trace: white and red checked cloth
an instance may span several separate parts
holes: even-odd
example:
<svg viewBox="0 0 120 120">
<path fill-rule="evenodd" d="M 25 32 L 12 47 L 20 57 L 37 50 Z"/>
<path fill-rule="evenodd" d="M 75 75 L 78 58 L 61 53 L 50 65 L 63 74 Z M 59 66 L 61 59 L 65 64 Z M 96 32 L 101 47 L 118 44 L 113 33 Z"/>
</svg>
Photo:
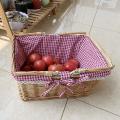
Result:
<svg viewBox="0 0 120 120">
<path fill-rule="evenodd" d="M 107 60 L 104 57 L 99 50 L 94 44 L 88 36 L 80 35 L 40 35 L 36 34 L 38 35 L 30 35 L 16 36 L 14 40 L 14 57 L 15 71 L 19 72 L 21 67 L 25 61 L 27 56 L 32 52 L 36 52 L 41 54 L 42 55 L 46 55 L 48 54 L 53 56 L 61 60 L 62 63 L 64 63 L 70 58 L 76 58 L 80 63 L 80 67 L 84 69 L 92 69 L 107 68 L 108 66 Z M 53 78 L 50 77 L 38 75 L 21 75 L 17 76 L 16 77 L 15 72 L 13 72 L 15 79 L 20 82 L 29 82 L 31 81 L 32 83 L 42 81 L 49 81 Z M 110 75 L 111 70 L 105 70 L 107 71 L 91 72 L 82 72 L 79 79 L 80 79 L 83 81 L 101 78 L 105 77 L 109 75 Z M 66 71 L 60 73 L 61 79 L 61 81 L 66 79 L 70 79 L 70 73 Z M 80 78 L 85 78 L 86 76 L 86 79 L 82 79 Z"/>
</svg>

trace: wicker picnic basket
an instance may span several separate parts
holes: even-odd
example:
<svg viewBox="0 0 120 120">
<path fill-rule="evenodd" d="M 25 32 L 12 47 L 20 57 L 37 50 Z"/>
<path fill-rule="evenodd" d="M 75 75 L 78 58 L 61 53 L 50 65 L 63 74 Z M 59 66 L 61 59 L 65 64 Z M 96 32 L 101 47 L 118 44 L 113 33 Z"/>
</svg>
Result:
<svg viewBox="0 0 120 120">
<path fill-rule="evenodd" d="M 32 34 L 29 34 L 15 35 L 13 45 L 13 75 L 14 77 L 17 81 L 19 87 L 19 91 L 22 99 L 26 101 L 27 100 L 31 100 L 55 98 L 73 97 L 80 96 L 84 96 L 88 95 L 98 82 L 102 79 L 109 75 L 110 75 L 113 66 L 109 58 L 108 58 L 100 47 L 84 33 L 73 33 L 57 34 L 51 35 L 53 34 L 47 34 L 36 33 Z M 43 55 L 50 54 L 55 57 L 58 58 L 62 58 L 61 61 L 63 63 L 70 58 L 75 58 L 80 61 L 81 66 L 80 68 L 75 70 L 71 72 L 65 71 L 61 72 L 55 71 L 57 72 L 43 71 L 29 71 L 31 72 L 20 71 L 20 67 L 24 64 L 26 57 L 33 51 L 39 53 Z"/>
</svg>

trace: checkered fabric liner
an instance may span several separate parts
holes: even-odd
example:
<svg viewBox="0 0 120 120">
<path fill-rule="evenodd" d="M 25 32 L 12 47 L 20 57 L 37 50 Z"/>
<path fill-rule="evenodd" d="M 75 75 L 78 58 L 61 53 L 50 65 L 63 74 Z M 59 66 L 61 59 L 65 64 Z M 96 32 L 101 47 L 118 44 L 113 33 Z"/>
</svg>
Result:
<svg viewBox="0 0 120 120">
<path fill-rule="evenodd" d="M 76 58 L 80 63 L 80 67 L 86 69 L 91 69 L 98 68 L 96 69 L 103 68 L 107 68 L 108 66 L 106 59 L 103 56 L 97 47 L 96 47 L 88 36 L 80 35 L 32 35 L 26 36 L 28 35 L 24 35 L 22 36 L 16 36 L 14 42 L 14 61 L 15 69 L 14 76 L 16 80 L 21 81 L 38 81 L 42 80 L 43 81 L 47 81 L 51 80 L 51 77 L 35 75 L 24 75 L 16 76 L 15 73 L 16 71 L 19 72 L 21 67 L 25 61 L 26 57 L 32 52 L 36 52 L 41 54 L 42 55 L 46 55 L 48 54 L 57 58 L 61 60 L 62 63 L 64 63 L 70 58 Z M 109 75 L 110 74 L 110 70 L 107 71 L 86 73 L 81 73 L 80 76 L 88 76 L 88 80 L 92 78 L 96 78 L 105 77 Z M 69 79 L 69 72 L 61 72 L 61 80 L 64 79 Z"/>
<path fill-rule="evenodd" d="M 29 82 L 33 83 L 37 83 L 38 82 L 39 84 L 39 81 L 45 81 L 46 82 L 54 80 L 50 77 L 48 76 L 47 76 L 29 75 L 30 76 L 26 75 L 21 75 L 19 76 L 14 76 L 17 81 L 24 83 L 28 82 L 31 83 Z M 86 81 L 94 80 L 103 78 L 109 75 L 110 75 L 111 72 L 109 71 L 105 71 L 107 72 L 101 72 L 87 73 L 81 73 L 79 77 L 80 78 L 76 80 L 81 80 L 81 82 Z M 69 77 L 65 77 L 62 75 L 60 80 L 58 81 L 67 80 L 68 78 L 68 80 L 72 79 Z M 87 79 L 81 79 L 85 77 L 86 77 L 87 75 Z M 67 73 L 63 72 L 64 75 Z"/>
</svg>

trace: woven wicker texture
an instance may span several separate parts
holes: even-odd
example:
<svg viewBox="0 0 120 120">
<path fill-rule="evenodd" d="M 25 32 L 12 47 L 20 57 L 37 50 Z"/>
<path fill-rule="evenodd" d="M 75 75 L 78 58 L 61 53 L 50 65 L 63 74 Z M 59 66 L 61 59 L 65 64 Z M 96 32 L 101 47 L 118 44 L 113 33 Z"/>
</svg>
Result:
<svg viewBox="0 0 120 120">
<path fill-rule="evenodd" d="M 73 87 L 70 88 L 74 91 L 74 94 L 69 93 L 69 91 L 65 93 L 62 97 L 59 97 L 59 94 L 64 90 L 64 86 L 59 86 L 55 89 L 50 92 L 49 93 L 48 95 L 44 97 L 45 96 L 41 96 L 41 95 L 46 89 L 46 87 L 44 85 L 40 84 L 24 84 L 18 83 L 18 86 L 21 98 L 23 98 L 21 99 L 25 101 L 32 100 L 42 100 L 46 99 L 61 98 L 75 97 L 82 96 L 87 96 L 91 93 L 92 89 L 94 89 L 96 85 L 99 81 L 97 80 L 93 81 L 89 81 L 81 83 L 83 84 L 76 85 Z"/>
</svg>

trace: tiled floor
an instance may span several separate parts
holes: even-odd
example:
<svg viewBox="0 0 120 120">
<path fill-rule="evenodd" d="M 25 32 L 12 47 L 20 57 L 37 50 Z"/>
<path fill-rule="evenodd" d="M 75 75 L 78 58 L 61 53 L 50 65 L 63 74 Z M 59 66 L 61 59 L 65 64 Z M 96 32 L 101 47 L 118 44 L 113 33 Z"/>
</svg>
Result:
<svg viewBox="0 0 120 120">
<path fill-rule="evenodd" d="M 45 101 L 23 102 L 19 97 L 17 89 L 17 85 L 10 73 L 11 64 L 12 62 L 11 58 L 12 52 L 11 48 L 12 44 L 10 42 L 3 40 L 0 36 L 0 120 L 91 120 L 120 120 L 120 52 L 119 54 L 120 46 L 120 1 L 118 0 L 74 0 L 74 2 L 70 3 L 69 2 L 60 9 L 55 17 L 47 18 L 38 25 L 32 32 L 39 31 L 44 31 L 48 33 L 71 32 L 82 32 L 84 31 L 90 34 L 92 38 L 96 40 L 106 51 L 112 59 L 113 62 L 116 66 L 111 75 L 107 80 L 101 81 L 93 92 L 90 96 L 74 99 L 47 100 Z"/>
</svg>

